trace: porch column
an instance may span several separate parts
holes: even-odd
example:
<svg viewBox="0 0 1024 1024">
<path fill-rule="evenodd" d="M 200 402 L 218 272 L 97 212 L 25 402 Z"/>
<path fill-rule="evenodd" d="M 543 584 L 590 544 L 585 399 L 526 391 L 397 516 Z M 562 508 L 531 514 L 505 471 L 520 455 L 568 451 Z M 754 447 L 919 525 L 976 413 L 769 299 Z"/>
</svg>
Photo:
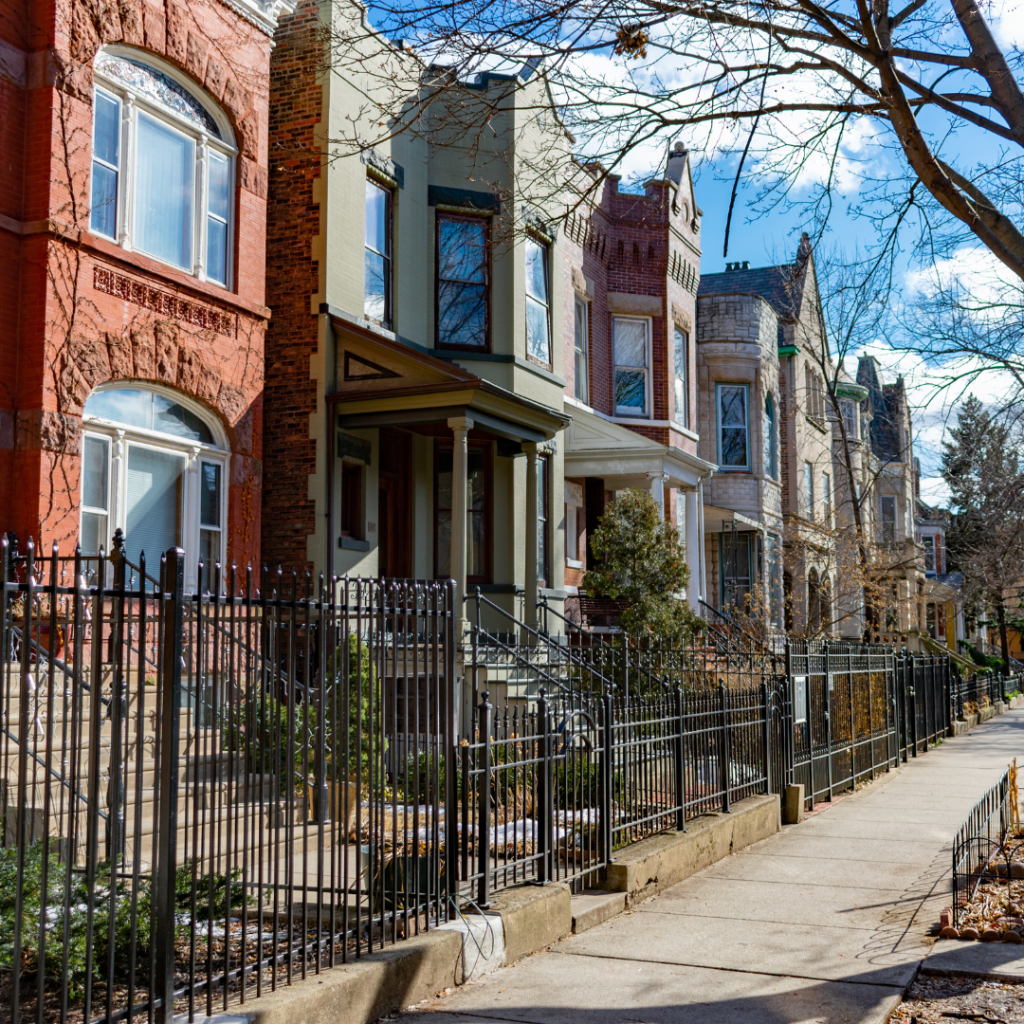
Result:
<svg viewBox="0 0 1024 1024">
<path fill-rule="evenodd" d="M 688 604 L 695 613 L 700 614 L 699 599 L 704 597 L 703 584 L 703 563 L 704 555 L 699 503 L 699 490 L 693 489 L 684 492 L 682 496 L 685 502 L 685 543 L 690 574 L 690 579 L 687 589 Z"/>
<path fill-rule="evenodd" d="M 661 473 L 650 473 L 648 476 L 651 482 L 650 487 L 651 495 L 661 508 L 662 519 L 664 519 L 665 503 L 665 474 Z"/>
<path fill-rule="evenodd" d="M 456 585 L 456 638 L 460 641 L 464 634 L 466 625 L 466 610 L 465 605 L 467 562 L 468 434 L 473 425 L 473 420 L 468 417 L 452 417 L 447 422 L 453 433 L 452 506 L 450 574 Z"/>
<path fill-rule="evenodd" d="M 538 480 L 539 470 L 538 447 L 536 443 L 529 442 L 521 444 L 527 458 L 526 503 L 525 568 L 525 623 L 536 630 L 538 620 L 537 610 L 538 588 L 539 532 L 538 505 Z"/>
</svg>

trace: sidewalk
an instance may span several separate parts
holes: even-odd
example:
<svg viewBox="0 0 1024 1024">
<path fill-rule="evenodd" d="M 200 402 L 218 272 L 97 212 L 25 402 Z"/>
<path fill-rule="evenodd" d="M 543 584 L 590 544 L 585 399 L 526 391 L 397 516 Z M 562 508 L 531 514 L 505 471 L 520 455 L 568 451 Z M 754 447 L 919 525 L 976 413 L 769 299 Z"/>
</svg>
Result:
<svg viewBox="0 0 1024 1024">
<path fill-rule="evenodd" d="M 728 858 L 683 883 L 596 928 L 397 1017 L 404 1024 L 413 1024 L 428 1010 L 432 1024 L 490 1024 L 507 1021 L 558 1024 L 882 1024 L 934 943 L 926 935 L 949 900 L 951 837 L 974 804 L 1014 757 L 1024 755 L 1024 708 L 947 742 L 809 820 Z"/>
</svg>

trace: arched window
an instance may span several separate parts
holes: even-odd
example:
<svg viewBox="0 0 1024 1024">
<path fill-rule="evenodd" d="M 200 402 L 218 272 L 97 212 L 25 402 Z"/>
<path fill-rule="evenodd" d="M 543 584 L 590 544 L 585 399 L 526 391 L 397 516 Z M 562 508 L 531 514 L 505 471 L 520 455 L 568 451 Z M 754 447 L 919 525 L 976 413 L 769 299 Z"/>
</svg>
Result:
<svg viewBox="0 0 1024 1024">
<path fill-rule="evenodd" d="M 764 447 L 765 475 L 772 479 L 777 479 L 777 437 L 774 407 L 772 396 L 767 394 L 765 401 L 763 429 L 764 433 Z"/>
<path fill-rule="evenodd" d="M 105 386 L 92 393 L 85 404 L 83 416 L 81 544 L 83 555 L 96 555 L 101 546 L 109 552 L 115 529 L 123 530 L 127 557 L 136 565 L 142 552 L 147 553 L 148 575 L 156 577 L 161 553 L 177 545 L 186 551 L 186 586 L 195 586 L 197 561 L 209 566 L 224 560 L 226 509 L 227 440 L 219 423 L 185 398 L 170 392 L 134 384 Z"/>
<path fill-rule="evenodd" d="M 236 150 L 229 125 L 222 112 L 166 64 L 124 48 L 104 48 L 94 61 L 94 107 L 90 230 L 195 276 L 228 287 L 232 277 L 232 246 Z"/>
</svg>

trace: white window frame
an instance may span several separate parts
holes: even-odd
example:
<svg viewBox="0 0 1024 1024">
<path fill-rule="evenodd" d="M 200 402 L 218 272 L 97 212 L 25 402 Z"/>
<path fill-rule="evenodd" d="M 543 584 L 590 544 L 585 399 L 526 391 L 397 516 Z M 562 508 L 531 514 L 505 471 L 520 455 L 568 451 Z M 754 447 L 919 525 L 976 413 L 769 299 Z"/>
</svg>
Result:
<svg viewBox="0 0 1024 1024">
<path fill-rule="evenodd" d="M 723 381 L 715 384 L 715 402 L 716 422 L 715 431 L 718 472 L 750 472 L 751 466 L 750 407 L 750 384 L 734 382 Z M 743 390 L 745 394 L 744 404 L 745 410 L 745 463 L 741 465 L 723 465 L 721 461 L 723 448 L 722 439 L 722 392 L 724 388 L 738 388 Z"/>
<path fill-rule="evenodd" d="M 226 228 L 225 282 L 209 279 L 211 283 L 230 291 L 234 289 L 235 246 L 234 241 L 237 192 L 236 168 L 238 151 L 233 142 L 233 131 L 225 115 L 205 97 L 199 86 L 168 64 L 149 54 L 126 47 L 108 46 L 99 52 L 144 64 L 174 81 L 190 94 L 211 116 L 221 133 L 221 138 L 214 138 L 184 118 L 156 103 L 152 99 L 124 84 L 104 78 L 100 70 L 94 70 L 94 92 L 101 92 L 119 101 L 120 110 L 119 159 L 115 224 L 115 236 L 105 236 L 127 251 L 134 251 L 132 235 L 135 229 L 134 205 L 136 160 L 134 147 L 138 138 L 138 116 L 141 111 L 193 140 L 195 147 L 195 172 L 193 180 L 191 267 L 183 267 L 168 262 L 141 249 L 136 250 L 163 265 L 206 282 L 210 178 L 208 153 L 215 152 L 228 159 L 228 179 L 230 187 Z M 91 209 L 92 175 L 90 162 L 90 205 Z M 90 149 L 94 139 L 90 134 Z"/>
<path fill-rule="evenodd" d="M 651 368 L 652 356 L 651 348 L 652 330 L 652 323 L 650 318 L 616 314 L 612 316 L 611 332 L 612 352 L 612 376 L 613 406 L 616 416 L 643 420 L 652 418 Z M 632 371 L 643 371 L 645 383 L 645 413 L 632 412 L 633 406 L 619 406 L 615 400 L 616 382 L 616 375 L 620 365 L 615 362 L 615 324 L 621 321 L 643 323 L 645 332 L 645 367 L 637 367 L 622 365 L 621 369 Z"/>
<path fill-rule="evenodd" d="M 814 485 L 813 464 L 808 461 L 804 461 L 803 484 L 804 510 L 808 518 L 813 517 L 815 507 L 814 492 Z"/>
<path fill-rule="evenodd" d="M 844 423 L 847 440 L 858 440 L 860 435 L 859 426 L 859 403 L 852 399 L 844 398 L 840 400 L 840 410 Z"/>
<path fill-rule="evenodd" d="M 579 401 L 589 404 L 589 374 L 590 352 L 589 348 L 590 308 L 586 299 L 579 295 L 574 295 L 574 306 L 573 334 L 574 342 L 574 397 Z M 578 321 L 577 316 L 582 310 L 582 348 L 579 343 L 581 339 L 577 330 Z M 581 376 L 580 369 L 581 360 L 583 372 Z"/>
<path fill-rule="evenodd" d="M 690 429 L 690 399 L 689 388 L 690 332 L 674 323 L 672 338 L 673 397 L 674 407 L 674 422 L 685 429 Z M 677 361 L 677 335 L 682 337 L 682 374 Z M 678 398 L 682 392 L 682 409 L 680 409 Z"/>
<path fill-rule="evenodd" d="M 199 474 L 202 461 L 220 465 L 220 540 L 219 561 L 224 564 L 226 553 L 230 453 L 223 431 L 210 414 L 185 396 L 171 390 L 136 381 L 129 381 L 113 387 L 100 387 L 98 391 L 125 389 L 150 391 L 172 399 L 200 417 L 213 433 L 215 444 L 183 438 L 107 420 L 88 414 L 83 415 L 83 434 L 103 438 L 109 441 L 107 531 L 101 542 L 108 553 L 116 530 L 127 531 L 127 477 L 128 447 L 132 445 L 185 456 L 182 521 L 182 546 L 185 551 L 185 587 L 194 589 L 200 551 L 201 507 Z M 159 553 L 150 556 L 147 574 L 155 578 L 159 570 Z M 80 500 L 80 512 L 96 512 L 94 508 L 86 508 Z M 83 479 L 79 486 L 81 495 L 84 484 Z"/>
<path fill-rule="evenodd" d="M 922 536 L 922 546 L 924 549 L 924 568 L 925 572 L 937 572 L 936 547 L 934 534 L 926 534 Z M 932 564 L 929 569 L 928 562 L 930 557 Z"/>
<path fill-rule="evenodd" d="M 527 284 L 524 288 L 526 335 L 526 352 L 528 357 L 534 361 L 548 367 L 552 366 L 552 329 L 551 306 L 552 295 L 551 246 L 543 240 L 531 234 L 527 236 L 524 248 L 524 270 L 527 263 L 526 255 L 531 245 L 536 247 L 541 257 L 547 297 L 545 301 L 531 293 Z M 543 310 L 546 335 L 546 358 L 542 358 L 531 351 L 529 332 L 529 310 L 531 303 Z"/>
</svg>

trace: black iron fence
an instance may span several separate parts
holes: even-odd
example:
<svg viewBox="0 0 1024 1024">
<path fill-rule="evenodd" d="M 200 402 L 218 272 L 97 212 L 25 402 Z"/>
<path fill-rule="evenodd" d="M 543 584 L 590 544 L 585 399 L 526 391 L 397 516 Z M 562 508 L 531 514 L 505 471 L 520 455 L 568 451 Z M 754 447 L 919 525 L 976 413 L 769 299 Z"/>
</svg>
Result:
<svg viewBox="0 0 1024 1024">
<path fill-rule="evenodd" d="M 469 601 L 469 634 L 457 640 L 452 586 L 446 582 L 325 580 L 290 574 L 215 569 L 196 594 L 184 594 L 181 551 L 170 551 L 155 568 L 114 557 L 89 560 L 14 552 L 2 541 L 0 559 L 0 1022 L 167 1020 L 177 1012 L 205 1015 L 450 920 L 464 897 L 487 903 L 495 891 L 520 882 L 559 880 L 581 887 L 597 880 L 618 848 L 759 794 L 803 781 L 808 803 L 829 799 L 935 743 L 964 709 L 1019 688 L 1019 678 L 953 678 L 947 659 L 899 654 L 889 647 L 800 641 L 751 649 L 709 633 L 686 645 L 629 643 L 621 635 L 589 633 L 546 609 L 544 621 L 529 627 L 477 593 Z"/>
<path fill-rule="evenodd" d="M 100 559 L 88 569 L 81 559 L 11 555 L 5 539 L 0 548 L 0 794 L 4 843 L 0 861 L 0 1020 L 170 1021 L 175 1012 L 201 1016 L 384 946 L 448 917 L 456 879 L 445 871 L 446 819 L 444 756 L 453 745 L 455 657 L 451 586 L 435 582 L 335 581 L 334 586 L 295 575 L 216 573 L 213 594 L 184 594 L 181 551 L 169 552 L 156 571 Z"/>
<path fill-rule="evenodd" d="M 1012 819 L 1012 801 L 1016 798 L 1015 787 L 1011 785 L 1009 768 L 994 786 L 986 792 L 974 807 L 954 838 L 952 864 L 954 925 L 959 925 L 963 909 L 974 897 L 980 884 L 985 881 L 1001 878 L 1006 882 L 1010 874 L 1010 862 L 1008 856 L 1001 860 L 999 855 L 1006 850 L 1006 842 Z"/>
<path fill-rule="evenodd" d="M 476 901 L 486 906 L 495 890 L 526 881 L 561 881 L 583 886 L 605 869 L 615 850 L 650 835 L 672 829 L 685 829 L 687 820 L 710 811 L 729 811 L 736 801 L 769 791 L 771 730 L 776 729 L 781 698 L 764 683 L 754 690 L 673 690 L 654 696 L 628 698 L 607 692 L 580 708 L 552 701 L 542 687 L 535 702 L 494 709 L 486 691 L 475 710 L 472 732 L 460 747 L 460 879 L 471 886 Z"/>
</svg>

